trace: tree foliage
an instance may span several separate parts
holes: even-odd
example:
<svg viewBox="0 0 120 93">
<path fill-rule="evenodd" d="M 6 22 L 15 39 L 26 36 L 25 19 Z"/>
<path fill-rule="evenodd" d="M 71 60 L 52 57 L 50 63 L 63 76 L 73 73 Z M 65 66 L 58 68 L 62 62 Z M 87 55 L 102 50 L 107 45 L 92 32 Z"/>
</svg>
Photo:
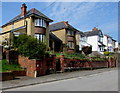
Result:
<svg viewBox="0 0 120 93">
<path fill-rule="evenodd" d="M 14 37 L 13 42 L 13 46 L 18 49 L 19 54 L 30 58 L 31 59 L 41 59 L 45 53 L 46 46 L 41 42 L 37 40 L 37 39 L 30 36 L 25 35 L 21 35 L 17 37 Z"/>
<path fill-rule="evenodd" d="M 92 53 L 92 46 L 84 46 L 82 47 L 82 51 L 83 51 L 85 55 L 87 55 L 91 53 Z"/>
</svg>

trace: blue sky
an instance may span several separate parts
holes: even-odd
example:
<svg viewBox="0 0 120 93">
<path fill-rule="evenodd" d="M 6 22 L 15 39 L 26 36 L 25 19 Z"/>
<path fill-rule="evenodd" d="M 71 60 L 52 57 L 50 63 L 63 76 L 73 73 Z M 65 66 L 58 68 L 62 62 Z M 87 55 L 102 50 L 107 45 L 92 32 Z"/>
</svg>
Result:
<svg viewBox="0 0 120 93">
<path fill-rule="evenodd" d="M 97 28 L 101 29 L 104 34 L 108 34 L 112 36 L 114 39 L 118 40 L 118 3 L 116 2 L 57 2 L 49 6 L 52 2 L 26 2 L 27 7 L 27 11 L 28 10 L 32 8 L 36 8 L 37 9 L 46 15 L 53 20 L 55 21 L 51 23 L 54 23 L 62 21 L 67 21 L 73 26 L 79 30 L 84 32 L 89 31 L 94 27 L 99 27 Z M 13 18 L 17 15 L 21 13 L 21 6 L 23 2 L 3 2 L 2 5 L 2 25 L 9 21 L 9 20 Z M 45 8 L 47 9 L 45 10 L 44 10 Z M 49 7 L 47 8 L 45 7 Z"/>
</svg>

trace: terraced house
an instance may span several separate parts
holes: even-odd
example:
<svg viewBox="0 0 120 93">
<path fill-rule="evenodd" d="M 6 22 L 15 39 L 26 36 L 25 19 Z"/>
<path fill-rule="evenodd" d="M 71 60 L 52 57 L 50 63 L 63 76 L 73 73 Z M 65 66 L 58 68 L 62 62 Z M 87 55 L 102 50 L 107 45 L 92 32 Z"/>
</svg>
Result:
<svg viewBox="0 0 120 93">
<path fill-rule="evenodd" d="M 73 53 L 76 52 L 77 49 L 76 44 L 76 37 L 75 36 L 77 31 L 79 31 L 72 26 L 66 21 L 62 21 L 62 22 L 55 23 L 50 25 L 50 29 L 51 33 L 52 33 L 62 41 L 62 45 L 60 46 L 60 45 L 57 47 L 62 47 L 63 48 L 59 48 L 61 49 L 65 52 L 69 52 Z"/>
<path fill-rule="evenodd" d="M 41 41 L 46 43 L 47 47 L 49 47 L 49 23 L 54 21 L 52 20 L 45 15 L 39 11 L 37 9 L 33 8 L 27 11 L 27 7 L 26 4 L 22 4 L 21 11 L 21 13 L 8 22 L 2 26 L 2 33 L 0 33 L 0 39 L 1 41 L 8 40 L 9 43 L 11 40 L 11 38 L 13 34 L 17 36 L 21 34 L 25 34 L 35 37 Z M 9 44 L 10 46 L 10 43 Z"/>
</svg>

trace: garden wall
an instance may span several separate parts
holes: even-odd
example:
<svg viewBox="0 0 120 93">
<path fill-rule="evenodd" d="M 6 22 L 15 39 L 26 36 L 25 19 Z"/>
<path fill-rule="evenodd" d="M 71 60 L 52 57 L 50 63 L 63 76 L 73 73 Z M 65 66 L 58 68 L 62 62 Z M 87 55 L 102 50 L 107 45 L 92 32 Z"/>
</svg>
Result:
<svg viewBox="0 0 120 93">
<path fill-rule="evenodd" d="M 91 60 L 86 60 L 72 59 L 68 59 L 64 58 L 64 55 L 61 55 L 60 58 L 60 71 L 63 72 L 67 69 L 72 69 L 87 68 L 91 68 L 89 69 L 98 68 L 104 68 L 102 67 L 106 68 L 111 67 L 116 67 L 117 65 L 117 61 L 116 57 L 104 59 L 106 60 L 102 61 L 104 60 L 99 61 L 101 60 L 97 61 L 98 60 L 93 60 L 89 61 Z"/>
<path fill-rule="evenodd" d="M 20 56 L 18 58 L 18 63 L 24 68 L 26 68 L 26 72 L 27 70 L 26 75 L 32 77 L 36 77 L 41 75 L 45 75 L 51 72 L 49 71 L 52 70 L 55 72 L 56 72 L 56 57 L 54 55 L 50 58 L 51 57 L 46 58 L 48 57 L 43 57 L 43 59 L 42 60 L 30 59 L 26 57 Z"/>
<path fill-rule="evenodd" d="M 1 73 L 0 74 L 0 81 L 13 80 L 14 78 L 14 76 L 12 72 L 3 72 Z"/>
</svg>

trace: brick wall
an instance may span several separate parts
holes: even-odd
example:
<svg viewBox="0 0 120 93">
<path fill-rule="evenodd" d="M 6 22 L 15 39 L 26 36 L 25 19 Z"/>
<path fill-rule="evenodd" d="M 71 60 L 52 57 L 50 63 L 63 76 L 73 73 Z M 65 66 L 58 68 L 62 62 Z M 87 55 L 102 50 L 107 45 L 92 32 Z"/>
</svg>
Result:
<svg viewBox="0 0 120 93">
<path fill-rule="evenodd" d="M 36 77 L 42 75 L 46 75 L 46 71 L 50 69 L 50 68 L 54 69 L 54 72 L 56 72 L 56 56 L 51 57 L 53 58 L 48 58 L 44 57 L 43 60 L 28 59 L 28 57 L 19 56 L 18 59 L 18 63 L 22 66 L 20 67 L 26 68 L 26 72 L 27 70 L 26 75 L 32 77 Z M 51 65 L 49 66 L 46 65 L 49 63 L 51 63 Z"/>
<path fill-rule="evenodd" d="M 96 61 L 94 60 L 90 61 L 86 60 L 82 61 L 84 60 L 70 59 L 64 59 L 64 55 L 61 55 L 60 58 L 60 71 L 63 72 L 66 70 L 64 69 L 68 69 L 83 68 L 92 68 L 90 69 L 96 68 L 100 68 L 107 67 L 105 68 L 112 67 L 116 67 L 117 65 L 116 59 L 117 61 L 116 57 L 110 58 L 108 58 L 104 61 L 100 60 L 102 61 Z"/>
</svg>

